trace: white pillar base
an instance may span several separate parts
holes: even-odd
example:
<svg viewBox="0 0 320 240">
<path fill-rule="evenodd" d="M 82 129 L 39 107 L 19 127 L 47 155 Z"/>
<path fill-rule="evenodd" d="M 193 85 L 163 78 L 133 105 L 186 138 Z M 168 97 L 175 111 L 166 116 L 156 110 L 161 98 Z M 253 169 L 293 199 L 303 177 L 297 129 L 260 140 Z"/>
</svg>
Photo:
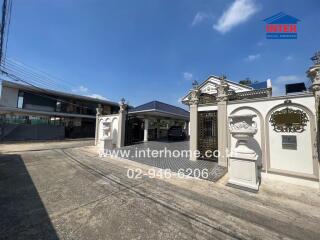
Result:
<svg viewBox="0 0 320 240">
<path fill-rule="evenodd" d="M 257 191 L 259 190 L 259 183 L 254 184 L 256 185 L 251 184 L 247 184 L 243 182 L 235 181 L 233 179 L 229 179 L 228 182 L 228 184 L 236 185 L 237 186 L 246 188 L 251 189 Z"/>
<path fill-rule="evenodd" d="M 230 163 L 229 168 L 229 178 L 228 183 L 239 186 L 255 190 L 259 190 L 259 180 L 258 176 L 257 159 L 257 155 L 253 158 L 240 158 L 237 156 L 231 156 L 229 159 Z"/>
<path fill-rule="evenodd" d="M 113 139 L 111 139 L 107 138 L 109 139 L 104 139 L 100 140 L 98 144 L 99 146 L 99 153 L 103 154 L 107 152 L 107 150 L 109 150 L 113 149 L 112 140 Z"/>
</svg>

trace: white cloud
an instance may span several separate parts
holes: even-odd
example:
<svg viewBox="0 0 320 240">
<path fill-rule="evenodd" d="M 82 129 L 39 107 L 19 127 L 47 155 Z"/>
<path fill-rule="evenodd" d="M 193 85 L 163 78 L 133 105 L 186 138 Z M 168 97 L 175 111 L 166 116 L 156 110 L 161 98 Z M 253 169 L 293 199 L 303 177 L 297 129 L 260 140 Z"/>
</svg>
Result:
<svg viewBox="0 0 320 240">
<path fill-rule="evenodd" d="M 81 85 L 80 86 L 74 89 L 72 89 L 72 91 L 73 93 L 89 97 L 103 100 L 110 100 L 106 98 L 101 95 L 93 93 L 91 95 L 88 88 Z"/>
<path fill-rule="evenodd" d="M 207 14 L 203 12 L 197 12 L 197 13 L 194 18 L 191 25 L 192 27 L 197 25 L 202 22 L 209 17 L 208 14 Z"/>
<path fill-rule="evenodd" d="M 285 95 L 283 94 L 284 92 L 284 87 L 280 89 L 278 86 L 274 85 L 272 87 L 272 95 L 274 96 L 278 96 Z"/>
<path fill-rule="evenodd" d="M 285 59 L 286 61 L 290 61 L 294 59 L 295 58 L 291 55 L 287 56 Z"/>
<path fill-rule="evenodd" d="M 243 60 L 250 62 L 254 61 L 260 58 L 262 56 L 259 54 L 253 54 L 248 56 Z"/>
<path fill-rule="evenodd" d="M 223 34 L 229 31 L 234 27 L 246 21 L 254 14 L 259 10 L 259 8 L 256 4 L 254 0 L 235 0 L 226 11 L 224 11 L 222 15 L 219 19 L 217 23 L 212 27 Z"/>
<path fill-rule="evenodd" d="M 297 75 L 283 75 L 276 77 L 274 81 L 272 83 L 272 91 L 274 96 L 278 96 L 285 95 L 285 84 L 295 83 L 300 82 L 306 82 L 303 80 L 305 80 L 304 78 Z"/>
<path fill-rule="evenodd" d="M 87 93 L 88 92 L 88 88 L 85 87 L 81 85 L 81 86 L 78 87 L 72 90 L 72 92 L 79 93 Z"/>
<path fill-rule="evenodd" d="M 103 100 L 109 100 L 106 98 L 101 95 L 97 94 L 89 94 L 91 95 L 86 95 L 89 97 Z"/>
<path fill-rule="evenodd" d="M 277 83 L 284 83 L 282 84 L 290 83 L 294 82 L 303 81 L 299 76 L 295 75 L 281 75 L 283 76 L 278 76 L 275 81 Z"/>
<path fill-rule="evenodd" d="M 183 74 L 183 78 L 188 81 L 192 80 L 193 78 L 193 74 L 189 72 L 184 72 Z"/>
</svg>

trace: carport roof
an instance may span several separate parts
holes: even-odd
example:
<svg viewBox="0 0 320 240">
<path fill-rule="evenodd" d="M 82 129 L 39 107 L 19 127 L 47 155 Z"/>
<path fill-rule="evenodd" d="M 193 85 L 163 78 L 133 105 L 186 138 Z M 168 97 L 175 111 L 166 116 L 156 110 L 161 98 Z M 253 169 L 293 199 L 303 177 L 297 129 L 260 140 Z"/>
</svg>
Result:
<svg viewBox="0 0 320 240">
<path fill-rule="evenodd" d="M 189 119 L 189 112 L 179 107 L 174 106 L 169 104 L 157 101 L 152 101 L 147 103 L 146 103 L 129 110 L 129 114 L 139 113 L 144 114 L 149 113 L 149 115 L 155 115 L 173 117 L 173 116 L 182 118 L 187 119 Z"/>
</svg>

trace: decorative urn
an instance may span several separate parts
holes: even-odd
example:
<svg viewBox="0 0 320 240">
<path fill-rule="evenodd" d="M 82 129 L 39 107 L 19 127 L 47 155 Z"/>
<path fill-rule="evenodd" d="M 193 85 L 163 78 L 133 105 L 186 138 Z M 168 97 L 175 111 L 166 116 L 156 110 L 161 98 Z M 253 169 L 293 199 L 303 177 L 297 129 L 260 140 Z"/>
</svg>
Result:
<svg viewBox="0 0 320 240">
<path fill-rule="evenodd" d="M 252 120 L 258 115 L 252 114 L 244 114 L 242 115 L 233 115 L 229 116 L 230 123 L 229 125 L 230 133 L 237 141 L 235 149 L 233 150 L 232 155 L 239 157 L 254 159 L 257 157 L 256 152 L 248 147 L 248 140 L 250 140 L 257 132 L 257 126 L 255 121 Z"/>
<path fill-rule="evenodd" d="M 237 141 L 237 142 L 229 158 L 229 178 L 228 182 L 229 184 L 251 189 L 257 191 L 259 188 L 259 181 L 257 163 L 258 156 L 254 150 L 248 147 L 249 140 L 253 139 L 253 137 L 257 132 L 257 123 L 252 119 L 258 116 L 254 114 L 244 114 L 242 115 L 233 115 L 229 116 L 229 127 L 230 133 Z"/>
</svg>

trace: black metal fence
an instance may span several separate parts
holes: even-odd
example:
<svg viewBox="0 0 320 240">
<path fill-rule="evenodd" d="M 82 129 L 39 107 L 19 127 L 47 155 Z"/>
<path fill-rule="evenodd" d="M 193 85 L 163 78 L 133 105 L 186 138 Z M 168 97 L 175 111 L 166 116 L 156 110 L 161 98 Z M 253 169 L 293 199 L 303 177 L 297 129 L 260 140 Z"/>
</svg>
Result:
<svg viewBox="0 0 320 240">
<path fill-rule="evenodd" d="M 217 111 L 207 111 L 205 112 L 198 112 L 198 134 L 199 132 L 198 139 L 198 149 L 200 152 L 201 156 L 200 158 L 204 159 L 215 160 L 214 157 L 209 158 L 205 156 L 206 151 L 212 151 L 212 152 L 218 149 L 218 142 L 217 115 Z"/>
</svg>

